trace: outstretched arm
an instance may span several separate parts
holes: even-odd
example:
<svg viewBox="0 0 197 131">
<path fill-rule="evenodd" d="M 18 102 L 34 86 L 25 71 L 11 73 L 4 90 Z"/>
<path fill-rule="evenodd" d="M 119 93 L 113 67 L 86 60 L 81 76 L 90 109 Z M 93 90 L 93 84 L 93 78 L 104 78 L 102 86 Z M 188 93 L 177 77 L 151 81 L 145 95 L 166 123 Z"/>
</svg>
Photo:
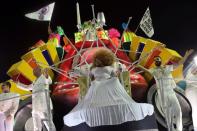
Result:
<svg viewBox="0 0 197 131">
<path fill-rule="evenodd" d="M 138 64 L 138 65 L 135 66 L 139 68 L 142 70 L 151 74 L 152 74 L 150 70 L 151 69 L 148 69 Z"/>
<path fill-rule="evenodd" d="M 177 64 L 173 66 L 173 70 L 174 70 L 178 67 L 180 66 L 178 65 L 184 64 L 188 57 L 192 54 L 194 50 L 192 49 L 188 49 L 190 50 L 187 50 L 184 56 L 178 63 L 179 64 Z"/>
<path fill-rule="evenodd" d="M 187 50 L 183 58 L 179 61 L 178 65 L 184 64 L 184 63 L 188 57 L 192 54 L 194 50 L 192 49 L 188 49 L 190 50 Z"/>
<path fill-rule="evenodd" d="M 16 82 L 17 86 L 22 89 L 30 91 L 33 89 L 33 84 L 27 85 L 24 84 L 19 82 Z"/>
</svg>

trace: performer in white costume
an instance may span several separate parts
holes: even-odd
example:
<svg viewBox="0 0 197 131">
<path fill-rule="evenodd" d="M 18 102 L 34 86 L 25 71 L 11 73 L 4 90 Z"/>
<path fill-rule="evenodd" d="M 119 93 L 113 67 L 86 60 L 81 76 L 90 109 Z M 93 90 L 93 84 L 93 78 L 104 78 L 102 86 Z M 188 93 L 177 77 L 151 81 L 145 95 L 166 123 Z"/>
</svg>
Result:
<svg viewBox="0 0 197 131">
<path fill-rule="evenodd" d="M 192 108 L 192 117 L 193 121 L 194 131 L 197 131 L 197 67 L 196 67 L 193 69 L 188 71 L 188 72 L 185 78 L 186 83 L 186 87 L 185 94 L 189 101 L 190 101 Z"/>
<path fill-rule="evenodd" d="M 136 103 L 127 93 L 117 77 L 116 78 L 116 73 L 113 66 L 115 59 L 114 54 L 109 50 L 105 48 L 99 48 L 95 53 L 93 60 L 93 65 L 91 69 L 91 73 L 94 78 L 88 91 L 85 97 L 75 106 L 73 110 L 64 117 L 64 124 L 68 126 L 75 126 L 81 123 L 85 123 L 92 127 L 106 125 L 114 125 L 123 123 L 129 121 L 136 121 L 144 119 L 148 115 L 152 115 L 154 111 L 153 105 L 142 103 Z"/>
<path fill-rule="evenodd" d="M 42 131 L 43 126 L 41 125 L 45 124 L 46 128 L 51 128 L 47 130 L 56 131 L 55 125 L 54 124 L 52 120 L 52 114 L 51 112 L 53 108 L 51 100 L 49 94 L 49 85 L 52 84 L 52 81 L 49 75 L 48 74 L 48 70 L 46 69 L 42 71 L 40 67 L 36 67 L 33 71 L 34 75 L 38 78 L 30 85 L 25 85 L 21 83 L 17 82 L 18 86 L 24 88 L 22 89 L 27 89 L 32 90 L 32 114 L 34 129 L 34 131 Z"/>
<path fill-rule="evenodd" d="M 161 61 L 160 57 L 156 57 L 155 60 L 156 68 L 150 70 L 150 71 L 153 75 L 156 81 L 156 85 L 158 89 L 157 94 L 158 92 L 158 100 L 160 104 L 161 108 L 164 113 L 168 128 L 168 131 L 175 131 L 175 129 L 173 123 L 175 123 L 177 127 L 177 131 L 182 131 L 182 113 L 180 105 L 175 93 L 173 89 L 176 87 L 176 84 L 171 74 L 172 70 L 173 72 L 173 67 L 172 65 L 162 66 L 158 65 L 159 61 L 161 62 Z"/>
<path fill-rule="evenodd" d="M 4 93 L 0 94 L 0 131 L 13 131 L 14 120 L 14 116 L 18 108 L 19 102 L 19 98 L 20 100 L 19 94 L 14 93 L 10 93 L 11 84 L 8 82 L 4 82 L 1 87 L 2 88 L 2 92 Z"/>
<path fill-rule="evenodd" d="M 161 57 L 157 56 L 154 59 L 154 60 L 156 67 L 148 70 L 142 67 L 140 67 L 149 72 L 153 75 L 156 82 L 158 96 L 158 100 L 161 108 L 165 116 L 166 124 L 167 122 L 168 131 L 182 131 L 182 113 L 180 105 L 175 93 L 173 89 L 176 88 L 176 84 L 173 78 L 171 73 L 173 70 L 173 68 L 176 68 L 179 64 L 183 64 L 187 58 L 193 51 L 194 50 L 188 50 L 182 60 L 175 66 L 171 65 L 167 65 L 163 66 L 161 65 L 162 63 Z M 176 128 L 175 129 L 174 124 L 176 124 Z"/>
<path fill-rule="evenodd" d="M 33 83 L 32 96 L 32 114 L 34 127 L 34 131 L 42 131 L 42 120 L 46 119 L 44 123 L 46 123 L 44 124 L 50 128 L 50 131 L 56 131 L 55 125 L 54 124 L 52 120 L 52 116 L 51 111 L 53 109 L 51 99 L 50 101 L 49 93 L 45 93 L 49 91 L 49 84 L 53 83 L 49 75 L 47 70 L 42 71 L 40 67 L 38 67 L 34 69 L 34 74 L 37 78 L 37 80 Z M 49 104 L 50 104 L 50 106 L 46 106 Z"/>
</svg>

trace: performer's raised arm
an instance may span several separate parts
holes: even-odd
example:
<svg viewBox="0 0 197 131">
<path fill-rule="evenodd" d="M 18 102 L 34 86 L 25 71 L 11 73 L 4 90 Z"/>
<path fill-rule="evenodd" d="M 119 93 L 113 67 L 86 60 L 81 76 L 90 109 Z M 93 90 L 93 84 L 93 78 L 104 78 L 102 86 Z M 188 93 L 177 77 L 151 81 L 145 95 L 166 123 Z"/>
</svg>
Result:
<svg viewBox="0 0 197 131">
<path fill-rule="evenodd" d="M 33 89 L 33 84 L 27 85 L 20 82 L 15 82 L 19 88 L 30 91 Z"/>
<path fill-rule="evenodd" d="M 192 49 L 190 49 L 186 51 L 184 56 L 178 63 L 173 66 L 173 69 L 176 69 L 179 65 L 184 64 L 188 57 L 192 54 L 194 50 Z"/>
</svg>

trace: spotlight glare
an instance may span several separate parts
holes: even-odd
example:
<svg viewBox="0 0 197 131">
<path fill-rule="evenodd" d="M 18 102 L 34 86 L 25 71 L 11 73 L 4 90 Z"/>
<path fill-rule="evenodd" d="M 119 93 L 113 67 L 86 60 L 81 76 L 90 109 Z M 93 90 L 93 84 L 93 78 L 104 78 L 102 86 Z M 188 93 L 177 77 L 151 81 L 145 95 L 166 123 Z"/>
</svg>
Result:
<svg viewBox="0 0 197 131">
<path fill-rule="evenodd" d="M 194 57 L 194 62 L 197 67 L 197 56 Z"/>
</svg>

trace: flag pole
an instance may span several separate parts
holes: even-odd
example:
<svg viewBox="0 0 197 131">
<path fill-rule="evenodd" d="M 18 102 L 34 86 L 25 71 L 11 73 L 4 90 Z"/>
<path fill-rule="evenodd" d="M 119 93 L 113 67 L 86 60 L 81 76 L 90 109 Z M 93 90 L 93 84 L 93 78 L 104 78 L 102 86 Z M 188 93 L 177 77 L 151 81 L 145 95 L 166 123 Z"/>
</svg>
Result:
<svg viewBox="0 0 197 131">
<path fill-rule="evenodd" d="M 49 21 L 48 26 L 51 30 L 51 21 Z"/>
<path fill-rule="evenodd" d="M 51 24 L 51 19 L 48 24 L 49 28 Z"/>
<path fill-rule="evenodd" d="M 52 33 L 51 26 L 51 19 L 48 24 L 48 34 L 50 35 Z"/>
<path fill-rule="evenodd" d="M 126 27 L 123 32 L 120 40 L 122 41 L 124 32 L 127 30 L 129 25 L 132 18 L 133 17 L 129 17 L 129 19 L 128 19 Z M 122 44 L 122 43 L 121 42 L 121 44 Z"/>
<path fill-rule="evenodd" d="M 124 36 L 124 32 L 127 30 L 129 25 L 132 18 L 133 17 L 129 17 L 126 27 L 123 32 L 120 40 L 120 45 L 122 45 L 122 40 Z M 116 54 L 118 50 L 118 49 L 117 47 L 115 53 Z"/>
<path fill-rule="evenodd" d="M 136 27 L 134 34 L 135 32 L 135 35 L 138 30 L 140 25 L 141 19 L 137 27 L 137 29 Z"/>
</svg>

